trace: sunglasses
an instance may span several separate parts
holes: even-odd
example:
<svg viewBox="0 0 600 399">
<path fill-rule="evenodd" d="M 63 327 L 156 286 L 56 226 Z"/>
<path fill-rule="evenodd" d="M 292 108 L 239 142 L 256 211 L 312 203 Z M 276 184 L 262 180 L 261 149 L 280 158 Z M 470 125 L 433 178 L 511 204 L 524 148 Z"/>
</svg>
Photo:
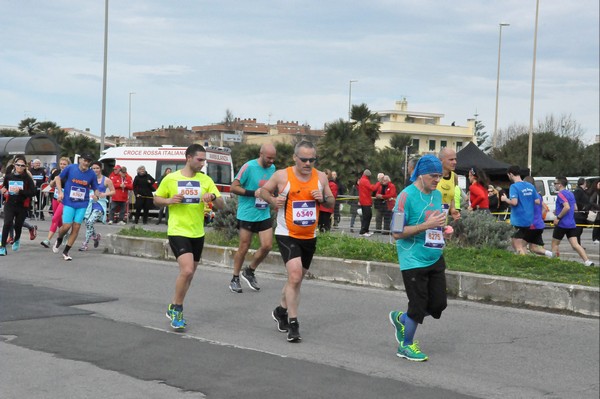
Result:
<svg viewBox="0 0 600 399">
<path fill-rule="evenodd" d="M 28 165 L 24 164 L 14 164 L 14 166 L 19 167 L 25 167 Z"/>
<path fill-rule="evenodd" d="M 316 161 L 318 159 L 316 158 L 308 158 L 298 157 L 298 158 L 302 163 L 306 163 L 307 162 L 312 163 Z"/>
</svg>

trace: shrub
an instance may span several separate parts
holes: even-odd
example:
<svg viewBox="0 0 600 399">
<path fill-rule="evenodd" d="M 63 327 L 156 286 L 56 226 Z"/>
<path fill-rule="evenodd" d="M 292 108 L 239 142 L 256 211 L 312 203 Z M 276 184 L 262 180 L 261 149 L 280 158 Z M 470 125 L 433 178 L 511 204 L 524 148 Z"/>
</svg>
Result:
<svg viewBox="0 0 600 399">
<path fill-rule="evenodd" d="M 224 208 L 216 211 L 212 226 L 215 229 L 221 232 L 229 240 L 238 236 L 237 221 L 237 212 L 238 200 L 237 196 L 233 195 L 228 199 L 226 200 Z"/>
<path fill-rule="evenodd" d="M 454 233 L 451 241 L 462 247 L 469 247 L 482 248 L 484 247 L 502 249 L 507 249 L 510 244 L 510 238 L 513 232 L 512 226 L 504 222 L 500 222 L 492 215 L 486 212 L 481 212 L 477 211 L 473 212 L 466 211 L 461 213 L 461 219 L 451 223 L 454 229 Z"/>
</svg>

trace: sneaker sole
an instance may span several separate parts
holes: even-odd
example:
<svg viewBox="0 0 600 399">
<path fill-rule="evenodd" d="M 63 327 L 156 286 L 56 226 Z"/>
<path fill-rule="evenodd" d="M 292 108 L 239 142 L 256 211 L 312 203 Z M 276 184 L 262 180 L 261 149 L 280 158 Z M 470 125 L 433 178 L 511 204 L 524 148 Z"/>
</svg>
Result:
<svg viewBox="0 0 600 399">
<path fill-rule="evenodd" d="M 279 322 L 274 313 L 273 311 L 272 313 L 272 317 L 275 322 L 277 326 L 277 330 L 282 333 L 287 333 L 288 331 L 288 329 L 283 330 L 279 328 Z"/>
<path fill-rule="evenodd" d="M 423 362 L 428 360 L 428 356 L 427 358 L 419 359 L 407 357 L 408 356 L 398 353 L 396 355 L 401 358 L 403 358 L 410 361 L 417 362 Z"/>
<path fill-rule="evenodd" d="M 288 336 L 287 341 L 291 343 L 295 343 L 300 342 L 302 338 L 301 337 L 289 338 Z"/>
<path fill-rule="evenodd" d="M 50 245 L 47 244 L 43 242 L 39 243 L 44 247 L 46 248 L 50 248 Z"/>
<path fill-rule="evenodd" d="M 254 291 L 260 291 L 260 287 L 253 287 L 249 280 L 245 277 L 243 273 L 241 274 L 241 278 L 249 287 L 251 289 Z"/>
</svg>

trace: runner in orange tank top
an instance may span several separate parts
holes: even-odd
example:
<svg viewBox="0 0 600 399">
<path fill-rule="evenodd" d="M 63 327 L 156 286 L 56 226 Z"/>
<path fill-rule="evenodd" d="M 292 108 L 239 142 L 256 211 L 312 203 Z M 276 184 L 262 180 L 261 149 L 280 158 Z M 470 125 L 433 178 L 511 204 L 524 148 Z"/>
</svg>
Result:
<svg viewBox="0 0 600 399">
<path fill-rule="evenodd" d="M 293 157 L 295 165 L 285 169 L 278 170 L 262 188 L 261 193 L 262 198 L 278 209 L 277 222 L 275 235 L 288 275 L 287 281 L 283 289 L 280 304 L 271 314 L 276 323 L 279 331 L 288 333 L 287 338 L 288 342 L 297 342 L 301 340 L 297 315 L 299 303 L 301 283 L 310 266 L 316 247 L 316 232 L 318 217 L 318 205 L 322 204 L 329 208 L 334 206 L 335 200 L 329 187 L 326 174 L 313 168 L 317 159 L 316 154 L 316 149 L 313 143 L 306 141 L 302 141 L 296 145 Z M 280 193 L 275 197 L 273 196 L 275 192 Z"/>
</svg>

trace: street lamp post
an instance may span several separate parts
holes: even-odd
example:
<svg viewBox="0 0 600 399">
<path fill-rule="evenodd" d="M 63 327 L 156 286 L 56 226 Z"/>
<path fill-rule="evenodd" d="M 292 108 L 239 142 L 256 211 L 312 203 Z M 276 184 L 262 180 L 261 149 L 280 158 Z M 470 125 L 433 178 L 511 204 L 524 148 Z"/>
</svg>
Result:
<svg viewBox="0 0 600 399">
<path fill-rule="evenodd" d="M 532 173 L 532 152 L 533 130 L 534 97 L 535 72 L 536 66 L 536 58 L 537 38 L 538 24 L 539 4 L 539 0 L 537 0 L 536 4 L 535 27 L 534 36 L 533 61 L 532 68 L 531 96 L 530 103 L 530 115 L 529 128 L 528 151 L 528 164 L 529 172 Z"/>
<path fill-rule="evenodd" d="M 107 58 L 108 36 L 108 18 L 109 0 L 105 0 L 105 15 L 104 38 L 104 51 L 103 74 L 102 103 L 101 128 L 101 133 L 100 152 L 102 153 L 104 149 L 105 143 L 105 130 L 106 108 L 106 95 L 107 73 Z"/>
<path fill-rule="evenodd" d="M 351 103 L 352 87 L 352 83 L 357 82 L 359 81 L 357 80 L 350 80 L 349 83 L 349 98 L 348 115 L 348 119 L 350 122 L 351 118 Z"/>
<path fill-rule="evenodd" d="M 131 139 L 131 96 L 137 93 L 133 92 L 129 92 L 129 131 L 128 129 L 129 135 L 129 139 Z"/>
<path fill-rule="evenodd" d="M 501 52 L 502 30 L 503 26 L 508 26 L 511 24 L 505 23 L 499 23 L 499 38 L 498 55 L 497 78 L 496 93 L 495 116 L 494 128 L 493 137 L 493 148 L 496 148 L 497 144 L 497 133 L 498 113 L 499 91 L 500 69 Z"/>
</svg>

